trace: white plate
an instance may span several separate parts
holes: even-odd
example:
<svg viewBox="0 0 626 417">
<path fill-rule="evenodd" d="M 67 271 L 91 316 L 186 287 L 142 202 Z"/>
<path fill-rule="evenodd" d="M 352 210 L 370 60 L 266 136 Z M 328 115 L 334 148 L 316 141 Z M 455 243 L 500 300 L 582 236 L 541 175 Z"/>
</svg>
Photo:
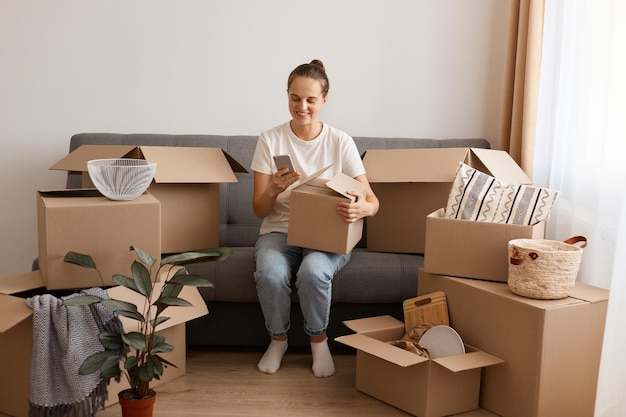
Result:
<svg viewBox="0 0 626 417">
<path fill-rule="evenodd" d="M 438 325 L 426 331 L 421 338 L 419 342 L 419 345 L 427 349 L 432 359 L 448 356 L 463 354 L 465 353 L 464 343 L 458 333 L 451 327 L 443 325 Z"/>
</svg>

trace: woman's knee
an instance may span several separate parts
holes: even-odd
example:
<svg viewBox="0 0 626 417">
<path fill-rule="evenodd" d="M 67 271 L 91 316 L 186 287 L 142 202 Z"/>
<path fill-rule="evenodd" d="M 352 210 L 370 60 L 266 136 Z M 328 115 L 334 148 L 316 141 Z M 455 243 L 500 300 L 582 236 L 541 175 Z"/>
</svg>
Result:
<svg viewBox="0 0 626 417">
<path fill-rule="evenodd" d="M 289 268 L 283 266 L 277 265 L 268 265 L 261 269 L 257 269 L 254 274 L 255 281 L 257 286 L 262 285 L 266 286 L 277 287 L 288 286 L 290 282 L 291 276 Z"/>
</svg>

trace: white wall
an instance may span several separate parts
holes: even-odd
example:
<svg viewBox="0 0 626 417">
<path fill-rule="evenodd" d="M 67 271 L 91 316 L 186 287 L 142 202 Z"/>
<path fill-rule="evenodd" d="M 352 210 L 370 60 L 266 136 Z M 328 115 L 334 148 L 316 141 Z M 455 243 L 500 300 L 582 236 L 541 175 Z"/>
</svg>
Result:
<svg viewBox="0 0 626 417">
<path fill-rule="evenodd" d="M 64 186 L 64 174 L 47 170 L 68 151 L 69 136 L 77 132 L 255 134 L 288 119 L 285 78 L 296 65 L 317 58 L 324 60 L 331 83 L 330 98 L 321 118 L 355 136 L 446 137 L 484 137 L 497 147 L 509 0 L 318 0 L 312 3 L 287 0 L 183 0 L 21 0 L 0 2 L 0 140 L 4 149 L 1 153 L 0 244 L 0 276 L 28 271 L 37 251 L 35 191 Z"/>
</svg>

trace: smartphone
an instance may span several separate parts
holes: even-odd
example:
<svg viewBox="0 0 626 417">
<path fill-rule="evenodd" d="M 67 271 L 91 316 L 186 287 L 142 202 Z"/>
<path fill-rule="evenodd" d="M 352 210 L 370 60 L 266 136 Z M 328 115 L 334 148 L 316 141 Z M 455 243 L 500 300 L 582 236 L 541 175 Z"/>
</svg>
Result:
<svg viewBox="0 0 626 417">
<path fill-rule="evenodd" d="M 289 155 L 275 155 L 273 157 L 276 167 L 279 171 L 284 168 L 288 168 L 289 169 L 288 173 L 294 172 L 293 164 Z"/>
</svg>

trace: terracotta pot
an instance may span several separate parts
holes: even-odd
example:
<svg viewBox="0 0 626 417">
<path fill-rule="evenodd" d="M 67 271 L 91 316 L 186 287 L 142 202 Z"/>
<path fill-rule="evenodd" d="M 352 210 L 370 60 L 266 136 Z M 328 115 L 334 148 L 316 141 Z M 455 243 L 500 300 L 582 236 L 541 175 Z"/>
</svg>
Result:
<svg viewBox="0 0 626 417">
<path fill-rule="evenodd" d="M 131 399 L 124 395 L 125 391 L 129 391 L 127 390 L 119 392 L 118 397 L 122 412 L 123 417 L 153 417 L 153 408 L 156 398 L 156 392 L 152 391 L 150 397 L 143 399 Z"/>
</svg>

